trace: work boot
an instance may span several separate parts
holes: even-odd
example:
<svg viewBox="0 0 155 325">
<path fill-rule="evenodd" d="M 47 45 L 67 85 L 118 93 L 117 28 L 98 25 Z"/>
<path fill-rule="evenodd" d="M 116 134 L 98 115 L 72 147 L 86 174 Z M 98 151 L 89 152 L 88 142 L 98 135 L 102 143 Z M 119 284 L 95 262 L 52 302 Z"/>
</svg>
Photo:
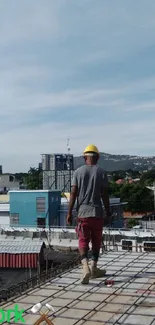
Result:
<svg viewBox="0 0 155 325">
<path fill-rule="evenodd" d="M 89 280 L 91 275 L 91 272 L 89 267 L 88 262 L 87 260 L 83 260 L 82 262 L 83 270 L 82 269 L 83 274 L 82 275 L 81 284 L 89 284 Z"/>
<path fill-rule="evenodd" d="M 91 271 L 91 278 L 100 278 L 105 276 L 106 272 L 106 270 L 105 269 L 101 269 L 97 268 L 97 266 L 95 262 L 93 261 L 92 260 Z"/>
</svg>

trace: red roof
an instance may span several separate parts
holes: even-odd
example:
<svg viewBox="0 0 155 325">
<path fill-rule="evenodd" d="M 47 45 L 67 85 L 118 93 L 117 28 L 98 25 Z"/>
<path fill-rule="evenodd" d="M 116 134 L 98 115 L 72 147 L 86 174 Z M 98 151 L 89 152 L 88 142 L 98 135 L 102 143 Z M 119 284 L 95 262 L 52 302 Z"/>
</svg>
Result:
<svg viewBox="0 0 155 325">
<path fill-rule="evenodd" d="M 43 258 L 43 250 L 45 246 L 44 242 L 35 240 L 26 239 L 21 240 L 17 240 L 3 239 L 5 240 L 0 240 L 0 268 L 37 268 L 38 266 L 38 261 L 40 264 L 40 262 Z"/>
<path fill-rule="evenodd" d="M 124 183 L 124 179 L 118 179 L 116 182 L 116 184 L 120 184 Z"/>
</svg>

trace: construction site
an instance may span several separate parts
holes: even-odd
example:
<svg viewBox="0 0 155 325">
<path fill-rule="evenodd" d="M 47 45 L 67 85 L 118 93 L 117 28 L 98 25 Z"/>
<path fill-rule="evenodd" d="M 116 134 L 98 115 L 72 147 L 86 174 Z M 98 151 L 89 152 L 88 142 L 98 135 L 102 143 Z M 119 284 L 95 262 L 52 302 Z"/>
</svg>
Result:
<svg viewBox="0 0 155 325">
<path fill-rule="evenodd" d="M 0 292 L 1 300 L 1 309 L 5 311 L 12 309 L 17 305 L 19 309 L 24 310 L 23 315 L 25 324 L 39 324 L 38 321 L 42 315 L 46 314 L 47 318 L 43 318 L 39 321 L 46 325 L 48 318 L 49 324 L 58 325 L 64 324 L 69 325 L 95 325 L 104 324 L 108 325 L 113 324 L 117 325 L 121 324 L 134 325 L 155 325 L 155 255 L 152 250 L 152 246 L 148 247 L 142 245 L 141 250 L 134 246 L 135 242 L 130 240 L 132 247 L 126 242 L 122 248 L 121 244 L 117 246 L 103 241 L 103 245 L 100 252 L 99 268 L 106 269 L 106 274 L 103 278 L 91 279 L 88 285 L 81 285 L 81 265 L 77 254 L 66 262 L 62 262 L 59 266 L 48 268 L 39 274 L 38 272 L 25 281 L 19 283 Z M 9 324 L 16 324 L 12 315 Z M 18 324 L 24 323 L 18 320 Z M 7 325 L 7 322 L 0 322 Z"/>
</svg>

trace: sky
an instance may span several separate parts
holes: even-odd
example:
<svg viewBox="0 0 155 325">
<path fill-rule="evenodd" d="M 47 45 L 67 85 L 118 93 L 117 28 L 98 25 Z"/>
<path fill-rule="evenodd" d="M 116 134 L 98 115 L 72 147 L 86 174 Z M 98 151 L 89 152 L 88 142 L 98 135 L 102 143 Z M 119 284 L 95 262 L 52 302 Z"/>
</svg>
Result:
<svg viewBox="0 0 155 325">
<path fill-rule="evenodd" d="M 70 139 L 71 153 L 78 155 L 82 154 L 84 148 L 90 143 L 97 145 L 100 151 L 116 154 L 155 155 L 155 39 L 155 0 L 149 0 L 73 0 L 13 0 L 0 0 L 0 162 L 3 166 L 3 172 L 27 172 L 30 167 L 37 167 L 43 153 L 67 152 L 67 138 Z"/>
</svg>

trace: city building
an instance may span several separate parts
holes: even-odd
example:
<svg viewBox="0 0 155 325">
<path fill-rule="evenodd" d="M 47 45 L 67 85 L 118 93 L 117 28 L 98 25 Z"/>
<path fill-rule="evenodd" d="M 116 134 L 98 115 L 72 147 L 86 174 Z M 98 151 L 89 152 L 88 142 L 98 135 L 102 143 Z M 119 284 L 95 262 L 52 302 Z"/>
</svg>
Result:
<svg viewBox="0 0 155 325">
<path fill-rule="evenodd" d="M 0 193 L 6 193 L 10 190 L 19 190 L 20 188 L 20 182 L 16 180 L 15 176 L 11 174 L 1 174 L 0 177 Z"/>
<path fill-rule="evenodd" d="M 0 165 L 0 176 L 2 173 L 2 165 Z"/>
<path fill-rule="evenodd" d="M 9 203 L 9 193 L 5 194 L 0 194 L 0 204 L 3 203 Z"/>
<path fill-rule="evenodd" d="M 73 155 L 69 154 L 43 154 L 42 156 L 42 160 L 43 180 L 43 189 L 59 190 L 62 192 L 70 192 L 71 188 L 71 180 L 73 176 L 74 168 L 74 160 Z"/>
<path fill-rule="evenodd" d="M 10 224 L 10 207 L 9 203 L 1 203 L 0 201 L 0 226 L 9 226 Z"/>
<path fill-rule="evenodd" d="M 10 205 L 8 199 L 8 195 L 6 196 L 0 195 L 4 197 L 3 201 L 0 201 L 0 225 L 3 225 L 15 227 L 26 227 L 30 228 L 45 227 L 47 228 L 52 227 L 61 227 L 66 228 L 66 217 L 68 210 L 68 205 L 70 193 L 63 193 L 63 198 L 60 191 L 44 190 L 37 190 L 33 191 L 25 190 L 18 191 L 9 191 L 10 199 Z M 111 212 L 113 216 L 113 220 L 112 227 L 116 229 L 124 227 L 124 220 L 123 207 L 127 202 L 121 202 L 119 198 L 110 198 Z M 76 206 L 76 202 L 73 211 L 73 222 L 72 226 L 76 226 L 76 219 L 77 215 Z"/>
<path fill-rule="evenodd" d="M 61 201 L 61 191 L 41 190 L 30 191 L 28 190 L 22 190 L 20 191 L 10 191 L 10 226 L 24 226 L 43 227 L 41 228 L 52 226 L 59 226 L 59 213 Z"/>
</svg>

